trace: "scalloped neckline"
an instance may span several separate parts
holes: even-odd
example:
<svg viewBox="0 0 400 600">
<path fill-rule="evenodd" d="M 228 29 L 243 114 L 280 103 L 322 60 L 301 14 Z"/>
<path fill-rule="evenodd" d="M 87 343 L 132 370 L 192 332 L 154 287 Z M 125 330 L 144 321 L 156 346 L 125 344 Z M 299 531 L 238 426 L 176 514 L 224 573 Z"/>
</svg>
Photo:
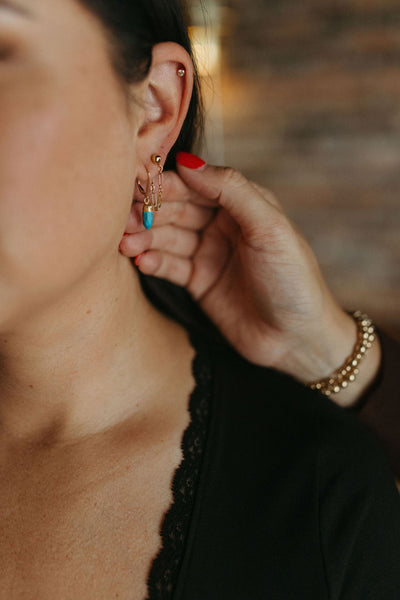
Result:
<svg viewBox="0 0 400 600">
<path fill-rule="evenodd" d="M 181 446 L 182 452 L 182 459 L 174 474 L 171 487 L 173 498 L 169 508 L 163 517 L 160 531 L 161 547 L 157 554 L 152 561 L 147 583 L 147 593 L 146 600 L 172 600 L 185 553 L 187 539 L 192 519 L 192 514 L 201 471 L 203 457 L 208 435 L 211 409 L 212 371 L 210 359 L 205 342 L 201 339 L 197 333 L 189 332 L 190 342 L 195 351 L 192 362 L 192 372 L 195 383 L 188 402 L 188 408 L 190 420 L 182 436 Z"/>
</svg>

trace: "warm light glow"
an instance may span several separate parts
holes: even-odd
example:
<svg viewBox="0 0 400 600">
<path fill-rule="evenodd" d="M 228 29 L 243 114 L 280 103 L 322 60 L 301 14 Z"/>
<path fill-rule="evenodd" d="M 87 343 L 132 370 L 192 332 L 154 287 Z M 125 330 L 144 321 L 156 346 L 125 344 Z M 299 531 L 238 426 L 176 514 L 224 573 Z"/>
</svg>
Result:
<svg viewBox="0 0 400 600">
<path fill-rule="evenodd" d="M 192 26 L 190 29 L 190 35 L 193 46 L 194 53 L 199 69 L 199 75 L 202 77 L 206 77 L 214 74 L 219 67 L 220 57 L 220 43 L 218 30 L 212 27 Z"/>
</svg>

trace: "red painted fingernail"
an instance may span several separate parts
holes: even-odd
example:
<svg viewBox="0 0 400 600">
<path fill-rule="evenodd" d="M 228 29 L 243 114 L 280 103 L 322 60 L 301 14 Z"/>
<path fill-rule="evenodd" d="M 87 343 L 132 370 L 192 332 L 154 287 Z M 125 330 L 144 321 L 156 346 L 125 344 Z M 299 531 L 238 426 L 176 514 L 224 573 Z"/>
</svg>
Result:
<svg viewBox="0 0 400 600">
<path fill-rule="evenodd" d="M 135 257 L 134 261 L 136 266 L 138 266 L 142 257 L 145 255 L 145 252 L 142 253 Z"/>
<path fill-rule="evenodd" d="M 194 170 L 199 170 L 206 165 L 206 162 L 197 156 L 187 152 L 179 152 L 176 157 L 177 161 L 180 165 L 188 168 Z"/>
</svg>

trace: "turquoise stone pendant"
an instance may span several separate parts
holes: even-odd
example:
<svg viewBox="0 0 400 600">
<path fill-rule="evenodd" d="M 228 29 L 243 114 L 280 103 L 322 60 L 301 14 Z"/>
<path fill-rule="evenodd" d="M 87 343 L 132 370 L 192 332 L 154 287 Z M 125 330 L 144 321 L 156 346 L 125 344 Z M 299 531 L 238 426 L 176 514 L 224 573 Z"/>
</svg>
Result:
<svg viewBox="0 0 400 600">
<path fill-rule="evenodd" d="M 149 230 L 153 224 L 153 207 L 149 205 L 144 205 L 143 210 L 143 224 L 146 229 Z"/>
</svg>

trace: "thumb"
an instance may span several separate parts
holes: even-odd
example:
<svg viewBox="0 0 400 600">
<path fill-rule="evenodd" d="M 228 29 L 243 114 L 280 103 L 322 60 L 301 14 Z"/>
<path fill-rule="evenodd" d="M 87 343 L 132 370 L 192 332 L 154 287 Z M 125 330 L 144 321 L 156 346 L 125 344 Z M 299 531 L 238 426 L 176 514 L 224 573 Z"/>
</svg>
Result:
<svg viewBox="0 0 400 600">
<path fill-rule="evenodd" d="M 253 233 L 262 222 L 269 217 L 277 216 L 280 212 L 271 200 L 272 196 L 269 192 L 247 180 L 240 172 L 228 167 L 217 167 L 206 164 L 203 160 L 192 154 L 182 152 L 177 155 L 177 167 L 179 175 L 186 185 L 206 200 L 209 205 L 215 207 L 223 207 L 241 226 L 243 233 Z"/>
</svg>

